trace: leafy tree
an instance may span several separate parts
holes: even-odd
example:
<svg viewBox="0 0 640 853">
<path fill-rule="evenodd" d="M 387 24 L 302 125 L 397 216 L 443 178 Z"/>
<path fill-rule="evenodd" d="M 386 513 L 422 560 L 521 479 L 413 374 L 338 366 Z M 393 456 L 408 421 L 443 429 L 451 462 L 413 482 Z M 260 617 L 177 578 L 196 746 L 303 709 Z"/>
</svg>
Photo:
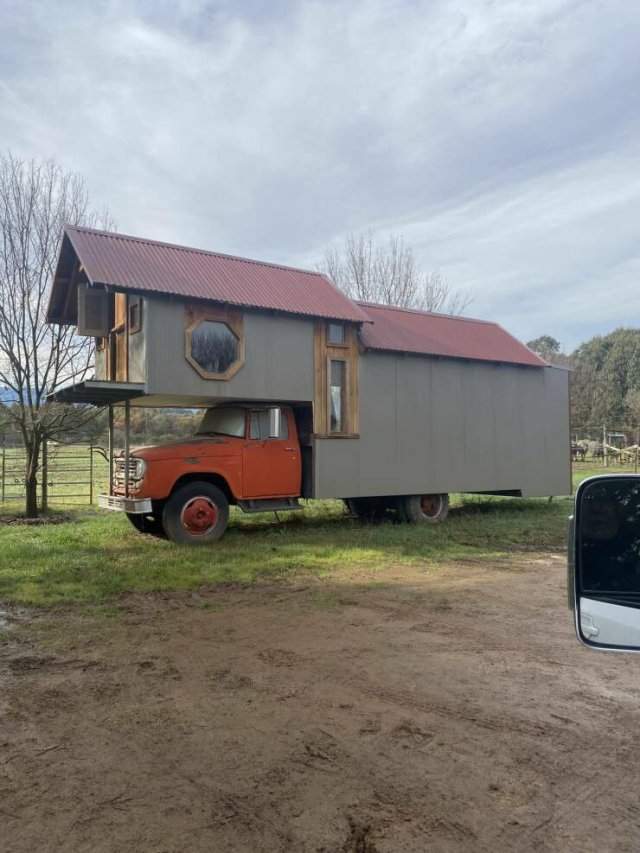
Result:
<svg viewBox="0 0 640 853">
<path fill-rule="evenodd" d="M 640 329 L 629 329 L 621 328 L 605 336 L 597 336 L 579 346 L 572 355 L 574 370 L 572 378 L 572 412 L 574 423 L 584 425 L 623 424 L 629 409 L 627 399 L 630 392 L 640 389 Z"/>
<path fill-rule="evenodd" d="M 527 347 L 535 352 L 548 361 L 553 361 L 553 357 L 558 355 L 562 349 L 559 341 L 550 335 L 542 335 L 526 343 Z"/>
<path fill-rule="evenodd" d="M 633 424 L 640 425 L 640 388 L 634 388 L 627 392 L 625 399 L 625 406 Z"/>
</svg>

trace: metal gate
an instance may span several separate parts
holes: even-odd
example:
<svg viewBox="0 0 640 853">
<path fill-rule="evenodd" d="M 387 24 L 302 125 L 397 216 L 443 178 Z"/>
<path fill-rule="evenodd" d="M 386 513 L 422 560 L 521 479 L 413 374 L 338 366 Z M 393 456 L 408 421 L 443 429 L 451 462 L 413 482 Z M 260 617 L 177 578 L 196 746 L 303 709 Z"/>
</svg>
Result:
<svg viewBox="0 0 640 853">
<path fill-rule="evenodd" d="M 91 505 L 99 491 L 104 490 L 108 481 L 108 470 L 107 455 L 103 447 L 95 445 L 66 445 L 55 442 L 48 442 L 43 446 L 40 469 L 38 475 L 38 484 L 42 507 L 53 505 Z M 26 460 L 24 448 L 1 445 L 0 452 L 0 503 L 4 504 L 25 501 L 25 468 Z"/>
</svg>

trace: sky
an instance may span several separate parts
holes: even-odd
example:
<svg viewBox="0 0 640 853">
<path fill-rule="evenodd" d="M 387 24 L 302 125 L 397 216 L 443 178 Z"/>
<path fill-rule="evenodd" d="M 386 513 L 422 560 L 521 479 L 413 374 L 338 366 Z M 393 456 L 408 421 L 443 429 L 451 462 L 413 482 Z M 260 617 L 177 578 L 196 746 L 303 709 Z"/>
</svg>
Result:
<svg viewBox="0 0 640 853">
<path fill-rule="evenodd" d="M 22 158 L 52 158 L 85 178 L 93 205 L 108 208 L 121 232 L 294 265 L 315 266 L 328 246 L 341 243 L 349 232 L 371 231 L 382 240 L 390 233 L 402 234 L 425 271 L 439 271 L 452 288 L 468 291 L 473 298 L 466 314 L 500 322 L 523 340 L 550 333 L 568 350 L 589 337 L 640 322 L 640 6 L 631 0 L 279 0 L 95 0 L 91 3 L 67 0 L 0 0 L 0 147 Z"/>
</svg>

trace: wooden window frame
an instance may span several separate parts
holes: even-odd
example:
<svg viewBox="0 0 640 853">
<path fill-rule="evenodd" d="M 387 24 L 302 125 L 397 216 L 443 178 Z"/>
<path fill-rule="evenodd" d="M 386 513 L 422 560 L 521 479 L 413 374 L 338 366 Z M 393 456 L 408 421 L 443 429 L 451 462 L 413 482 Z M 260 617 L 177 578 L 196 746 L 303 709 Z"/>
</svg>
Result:
<svg viewBox="0 0 640 853">
<path fill-rule="evenodd" d="M 186 310 L 185 341 L 185 358 L 190 365 L 203 379 L 210 380 L 228 381 L 245 365 L 245 342 L 243 316 L 241 312 L 234 308 L 223 306 L 216 308 L 203 309 L 197 306 L 188 306 Z M 192 333 L 198 326 L 207 321 L 211 322 L 222 323 L 228 327 L 238 340 L 238 357 L 224 372 L 218 373 L 207 371 L 191 356 Z"/>
<path fill-rule="evenodd" d="M 345 437 L 353 434 L 350 423 L 352 416 L 350 409 L 350 361 L 346 356 L 338 357 L 332 353 L 327 356 L 327 426 L 327 433 L 332 436 L 337 437 Z M 342 430 L 331 430 L 331 408 L 332 404 L 331 393 L 331 366 L 332 362 L 341 362 L 344 366 L 344 382 L 342 406 L 344 407 L 341 413 L 342 417 Z"/>
<path fill-rule="evenodd" d="M 357 326 L 345 323 L 345 344 L 328 344 L 328 321 L 318 321 L 315 326 L 314 339 L 314 372 L 313 437 L 325 439 L 334 438 L 359 438 L 359 401 L 358 394 L 359 344 Z M 331 432 L 330 425 L 331 402 L 330 395 L 330 361 L 341 361 L 345 363 L 345 396 L 346 404 L 343 416 L 343 428 L 341 432 Z"/>
</svg>

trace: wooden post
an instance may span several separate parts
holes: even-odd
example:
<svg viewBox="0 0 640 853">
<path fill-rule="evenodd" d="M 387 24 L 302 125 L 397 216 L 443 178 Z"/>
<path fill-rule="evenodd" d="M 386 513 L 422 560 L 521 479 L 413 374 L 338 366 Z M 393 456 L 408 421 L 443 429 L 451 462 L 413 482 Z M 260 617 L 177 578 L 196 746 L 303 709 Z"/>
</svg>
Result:
<svg viewBox="0 0 640 853">
<path fill-rule="evenodd" d="M 124 449 L 124 462 L 125 466 L 124 473 L 124 486 L 125 498 L 128 498 L 129 494 L 129 461 L 130 439 L 130 404 L 129 400 L 126 400 L 124 405 L 125 413 L 125 421 L 124 426 L 125 430 Z"/>
<path fill-rule="evenodd" d="M 93 453 L 93 445 L 94 444 L 90 443 L 89 448 L 89 505 L 93 506 L 94 490 L 93 482 L 94 478 Z"/>
<path fill-rule="evenodd" d="M 42 473 L 41 492 L 41 509 L 43 513 L 46 513 L 48 509 L 48 441 L 46 436 L 43 441 L 42 450 L 42 465 L 41 469 Z"/>
<path fill-rule="evenodd" d="M 607 441 L 607 433 L 606 424 L 603 427 L 603 466 L 606 467 L 608 462 Z"/>
<path fill-rule="evenodd" d="M 108 444 L 109 490 L 109 496 L 113 495 L 114 458 L 114 424 L 113 405 L 109 403 L 108 410 Z"/>
<path fill-rule="evenodd" d="M 638 453 L 639 449 L 638 446 L 640 442 L 640 430 L 636 428 L 635 445 L 635 458 L 634 471 L 637 475 L 638 471 Z"/>
<path fill-rule="evenodd" d="M 6 495 L 6 441 L 3 437 L 2 450 L 2 480 L 1 487 L 2 503 L 5 503 Z"/>
</svg>

